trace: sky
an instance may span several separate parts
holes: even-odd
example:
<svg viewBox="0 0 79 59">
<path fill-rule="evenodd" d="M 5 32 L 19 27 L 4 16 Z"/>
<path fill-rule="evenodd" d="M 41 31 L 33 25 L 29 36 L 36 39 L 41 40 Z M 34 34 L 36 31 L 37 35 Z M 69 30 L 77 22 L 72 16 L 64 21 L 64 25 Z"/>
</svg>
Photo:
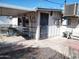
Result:
<svg viewBox="0 0 79 59">
<path fill-rule="evenodd" d="M 24 7 L 24 8 L 37 8 L 37 7 L 41 7 L 41 8 L 56 8 L 56 9 L 63 9 L 63 6 L 64 6 L 64 0 L 48 0 L 48 1 L 45 1 L 45 0 L 0 0 L 0 4 L 3 5 L 5 4 L 5 5 L 11 5 L 11 6 L 14 5 L 14 6 L 20 6 L 20 7 Z M 75 3 L 76 2 L 79 3 L 79 0 L 66 0 L 67 1 L 67 4 Z M 3 17 L 2 18 L 0 17 L 0 23 L 6 23 L 6 21 L 2 19 L 4 19 Z M 52 1 L 52 2 L 48 2 L 48 1 Z M 54 3 L 53 3 L 54 2 Z"/>
<path fill-rule="evenodd" d="M 6 4 L 19 6 L 23 7 L 32 8 L 40 7 L 45 8 L 57 8 L 58 9 L 63 8 L 64 4 L 64 0 L 48 0 L 53 2 L 49 2 L 44 0 L 0 0 L 0 3 L 5 3 Z M 79 2 L 78 0 L 66 0 L 68 4 L 71 3 Z M 53 3 L 54 2 L 56 3 Z M 58 3 L 60 4 L 57 4 Z"/>
</svg>

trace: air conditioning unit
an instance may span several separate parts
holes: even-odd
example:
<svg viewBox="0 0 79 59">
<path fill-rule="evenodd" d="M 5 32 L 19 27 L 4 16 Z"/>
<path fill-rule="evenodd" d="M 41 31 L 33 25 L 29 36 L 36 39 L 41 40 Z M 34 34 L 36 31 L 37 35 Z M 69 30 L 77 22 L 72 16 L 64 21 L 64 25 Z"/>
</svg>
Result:
<svg viewBox="0 0 79 59">
<path fill-rule="evenodd" d="M 75 3 L 76 4 L 67 4 L 69 5 L 65 4 L 64 9 L 64 16 L 79 16 L 79 4 Z"/>
</svg>

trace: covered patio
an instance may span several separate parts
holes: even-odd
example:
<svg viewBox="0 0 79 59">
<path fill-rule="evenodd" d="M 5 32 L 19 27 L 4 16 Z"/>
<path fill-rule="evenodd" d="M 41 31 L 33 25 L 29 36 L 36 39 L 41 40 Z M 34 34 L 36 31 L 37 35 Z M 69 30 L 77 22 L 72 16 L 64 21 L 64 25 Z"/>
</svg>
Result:
<svg viewBox="0 0 79 59">
<path fill-rule="evenodd" d="M 19 32 L 20 30 L 21 34 L 26 35 L 28 34 L 30 36 L 31 35 L 32 31 L 31 29 L 35 27 L 33 27 L 34 26 L 34 25 L 30 22 L 34 22 L 35 14 L 35 10 L 27 8 L 25 8 L 17 6 L 7 6 L 4 5 L 0 6 L 0 17 L 5 17 L 9 19 L 10 19 L 10 23 L 11 23 L 9 27 L 6 23 L 6 29 L 10 28 L 8 27 L 16 28 Z M 34 35 L 31 36 L 32 38 L 33 36 Z M 7 20 L 6 18 L 5 20 Z M 2 25 L 4 24 L 0 24 Z M 33 25 L 32 27 L 31 24 L 32 25 Z M 4 25 L 3 27 L 5 27 Z M 33 16 L 32 17 L 32 15 L 33 15 Z M 1 27 L 2 27 L 3 26 L 1 26 Z M 4 30 L 4 29 L 3 28 L 3 30 Z M 7 32 L 6 31 L 6 33 L 7 33 Z M 30 32 L 31 32 L 31 33 L 30 34 Z"/>
<path fill-rule="evenodd" d="M 12 27 L 17 29 L 24 37 L 27 37 L 28 35 L 29 38 L 38 40 L 41 39 L 46 39 L 52 37 L 60 36 L 60 30 L 61 24 L 62 20 L 61 22 L 62 18 L 62 13 L 60 9 L 56 9 L 42 8 L 30 9 L 32 10 L 26 9 L 16 8 L 10 7 L 6 7 L 2 6 L 2 8 L 0 5 L 0 12 L 1 10 L 0 16 L 13 16 L 8 18 L 11 19 L 11 25 Z"/>
</svg>

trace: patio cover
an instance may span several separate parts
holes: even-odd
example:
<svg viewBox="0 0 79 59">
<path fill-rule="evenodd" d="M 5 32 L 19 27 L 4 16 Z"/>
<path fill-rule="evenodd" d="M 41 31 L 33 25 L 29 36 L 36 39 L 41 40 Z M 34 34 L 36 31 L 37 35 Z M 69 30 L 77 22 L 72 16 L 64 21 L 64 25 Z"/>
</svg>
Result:
<svg viewBox="0 0 79 59">
<path fill-rule="evenodd" d="M 35 10 L 27 8 L 16 6 L 12 5 L 0 4 L 0 16 L 16 16 L 20 14 L 26 13 L 32 11 L 33 11 Z"/>
</svg>

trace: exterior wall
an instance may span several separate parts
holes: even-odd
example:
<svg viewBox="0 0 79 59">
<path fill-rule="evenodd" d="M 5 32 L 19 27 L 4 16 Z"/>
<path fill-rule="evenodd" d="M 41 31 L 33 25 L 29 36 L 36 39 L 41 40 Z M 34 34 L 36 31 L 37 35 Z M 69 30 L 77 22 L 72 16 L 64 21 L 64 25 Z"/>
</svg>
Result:
<svg viewBox="0 0 79 59">
<path fill-rule="evenodd" d="M 75 4 L 65 4 L 64 9 L 64 16 L 79 16 L 79 4 L 77 3 L 73 3 Z"/>
<path fill-rule="evenodd" d="M 68 32 L 72 32 L 74 36 L 79 36 L 79 18 L 73 18 L 73 17 L 68 18 L 68 21 L 66 21 L 67 23 L 66 25 L 63 25 L 63 22 L 65 24 L 65 22 L 64 21 L 62 21 L 62 24 L 59 27 L 55 25 L 52 26 L 52 29 L 49 30 L 50 31 L 50 33 L 52 33 L 50 34 L 51 36 L 56 37 L 56 36 L 60 36 L 61 37 L 63 36 L 63 32 L 68 31 Z M 52 21 L 51 22 L 52 23 Z M 69 24 L 68 23 L 69 23 Z M 51 34 L 52 34 L 52 35 Z"/>
<path fill-rule="evenodd" d="M 52 37 L 61 36 L 61 31 L 60 33 L 61 29 L 61 14 L 58 12 L 52 12 L 52 16 L 51 17 L 50 12 L 42 11 L 40 11 L 36 14 L 38 14 L 37 19 L 37 23 L 36 36 L 37 41 L 40 37 L 40 13 L 48 13 L 49 14 L 48 25 L 48 38 Z M 60 24 L 55 24 L 58 23 Z M 59 23 L 58 21 L 59 19 Z"/>
<path fill-rule="evenodd" d="M 74 21 L 76 22 L 72 24 L 75 24 L 75 28 L 73 28 L 73 33 L 78 36 L 79 36 L 79 18 Z"/>
<path fill-rule="evenodd" d="M 53 12 L 52 17 L 50 14 L 49 17 L 49 28 L 48 37 L 53 37 L 60 36 L 60 32 L 61 20 L 61 14 L 57 12 Z"/>
<path fill-rule="evenodd" d="M 76 4 L 72 4 L 70 5 L 65 5 L 64 9 L 65 7 L 64 16 L 73 16 L 74 15 L 75 5 Z"/>
<path fill-rule="evenodd" d="M 65 3 L 64 10 L 64 16 L 77 16 L 78 14 L 78 4 L 76 2 L 75 4 L 71 4 L 67 5 Z"/>
<path fill-rule="evenodd" d="M 32 37 L 35 38 L 36 37 L 36 33 L 37 23 L 37 16 L 38 16 L 36 12 L 30 12 L 32 13 L 27 13 L 26 16 L 28 17 L 29 21 L 29 30 L 32 34 Z"/>
</svg>

